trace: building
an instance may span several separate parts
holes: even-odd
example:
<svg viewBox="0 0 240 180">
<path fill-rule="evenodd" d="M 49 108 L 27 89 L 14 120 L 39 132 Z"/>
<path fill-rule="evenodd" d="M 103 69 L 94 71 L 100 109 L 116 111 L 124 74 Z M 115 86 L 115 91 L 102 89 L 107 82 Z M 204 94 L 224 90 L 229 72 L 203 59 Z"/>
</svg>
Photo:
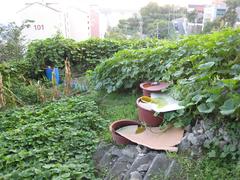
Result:
<svg viewBox="0 0 240 180">
<path fill-rule="evenodd" d="M 45 3 L 35 2 L 33 3 L 29 3 L 22 9 L 17 12 L 17 14 L 21 21 L 27 20 L 31 20 L 34 22 L 30 24 L 30 27 L 24 30 L 23 33 L 26 39 L 26 40 L 43 39 L 54 36 L 59 31 L 63 36 L 67 38 L 71 38 L 77 40 L 82 40 L 86 39 L 90 37 L 89 32 L 89 19 L 88 12 L 72 7 L 66 7 L 62 8 L 57 6 L 57 5 Z"/>
<path fill-rule="evenodd" d="M 210 21 L 210 22 L 215 20 L 217 18 L 223 17 L 227 10 L 227 6 L 225 2 L 225 0 L 212 0 L 212 4 L 209 5 L 204 8 L 203 24 L 205 24 L 205 23 Z M 240 7 L 238 7 L 237 10 L 238 17 L 238 21 L 236 25 L 238 25 L 240 20 Z"/>
<path fill-rule="evenodd" d="M 215 0 L 212 4 L 207 6 L 204 8 L 203 23 L 204 25 L 207 22 L 215 20 L 217 18 L 224 16 L 225 12 L 226 14 L 227 8 L 226 4 L 222 1 L 218 0 L 218 1 Z"/>
</svg>

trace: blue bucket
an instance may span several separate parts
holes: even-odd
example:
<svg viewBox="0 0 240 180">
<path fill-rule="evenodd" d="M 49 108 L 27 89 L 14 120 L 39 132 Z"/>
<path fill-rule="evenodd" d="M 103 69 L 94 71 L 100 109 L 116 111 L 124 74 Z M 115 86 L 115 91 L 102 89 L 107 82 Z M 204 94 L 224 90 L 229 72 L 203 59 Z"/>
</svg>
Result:
<svg viewBox="0 0 240 180">
<path fill-rule="evenodd" d="M 54 70 L 56 81 L 57 86 L 60 82 L 60 77 L 58 68 L 53 68 L 53 69 L 49 67 L 45 69 L 45 72 L 47 79 L 51 81 L 52 79 L 52 73 Z"/>
</svg>

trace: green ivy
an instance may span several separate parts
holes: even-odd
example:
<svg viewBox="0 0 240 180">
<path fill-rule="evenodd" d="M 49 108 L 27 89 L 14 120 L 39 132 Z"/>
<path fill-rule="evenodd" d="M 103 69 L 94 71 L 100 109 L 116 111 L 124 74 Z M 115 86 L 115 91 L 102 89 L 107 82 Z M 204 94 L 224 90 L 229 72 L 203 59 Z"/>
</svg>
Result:
<svg viewBox="0 0 240 180">
<path fill-rule="evenodd" d="M 61 179 L 82 179 L 80 178 L 90 179 L 94 179 L 94 168 L 92 160 L 92 153 L 94 152 L 98 139 L 98 135 L 103 129 L 102 119 L 99 117 L 97 105 L 92 100 L 85 97 L 73 97 L 55 102 L 47 103 L 40 106 L 32 106 L 0 112 L 0 179 L 50 179 L 54 178 Z"/>
<path fill-rule="evenodd" d="M 156 48 L 151 48 L 136 50 L 126 50 L 120 51 L 111 58 L 98 65 L 93 73 L 93 79 L 96 89 L 103 89 L 110 93 L 110 92 L 135 88 L 143 81 L 166 81 L 171 83 L 170 92 L 174 97 L 181 101 L 186 108 L 182 116 L 171 114 L 171 118 L 173 122 L 180 121 L 189 122 L 190 119 L 213 117 L 217 120 L 222 119 L 235 120 L 239 120 L 240 114 L 240 80 L 239 76 L 240 72 L 240 29 L 225 29 L 225 30 L 206 35 L 196 35 L 184 37 L 174 42 L 164 42 Z M 178 122 L 177 126 L 186 124 Z"/>
<path fill-rule="evenodd" d="M 28 47 L 26 58 L 31 64 L 31 70 L 33 77 L 37 78 L 48 65 L 63 68 L 65 58 L 68 58 L 73 66 L 78 68 L 78 73 L 84 73 L 88 70 L 94 69 L 96 65 L 105 59 L 110 57 L 116 52 L 123 49 L 135 49 L 147 47 L 154 47 L 158 45 L 159 41 L 154 39 L 140 40 L 131 41 L 129 40 L 125 40 L 119 41 L 107 39 L 91 39 L 84 41 L 78 42 L 71 39 L 66 39 L 59 35 L 43 40 L 36 40 L 30 43 Z"/>
</svg>

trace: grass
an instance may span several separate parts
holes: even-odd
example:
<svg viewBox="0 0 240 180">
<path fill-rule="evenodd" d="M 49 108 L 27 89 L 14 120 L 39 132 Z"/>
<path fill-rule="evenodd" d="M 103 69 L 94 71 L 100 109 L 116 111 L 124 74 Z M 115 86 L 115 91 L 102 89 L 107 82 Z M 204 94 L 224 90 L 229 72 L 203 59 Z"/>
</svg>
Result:
<svg viewBox="0 0 240 180">
<path fill-rule="evenodd" d="M 112 122 L 117 121 L 115 120 L 125 119 L 136 120 L 138 119 L 137 114 L 136 100 L 141 95 L 130 93 L 113 93 L 111 94 L 97 93 L 96 98 L 97 104 L 98 104 L 101 117 L 103 118 L 108 125 Z M 106 131 L 103 132 L 103 139 L 108 142 L 111 141 L 111 135 L 109 131 L 108 127 L 106 127 Z"/>
<path fill-rule="evenodd" d="M 181 170 L 180 174 L 176 175 L 176 179 L 180 179 L 199 180 L 235 180 L 239 179 L 240 175 L 240 164 L 235 163 L 237 162 L 232 162 L 231 160 L 223 159 L 210 158 L 204 155 L 197 159 L 194 159 L 186 155 L 179 154 L 173 153 L 168 153 L 168 156 L 172 158 L 176 159 L 181 166 Z"/>
</svg>

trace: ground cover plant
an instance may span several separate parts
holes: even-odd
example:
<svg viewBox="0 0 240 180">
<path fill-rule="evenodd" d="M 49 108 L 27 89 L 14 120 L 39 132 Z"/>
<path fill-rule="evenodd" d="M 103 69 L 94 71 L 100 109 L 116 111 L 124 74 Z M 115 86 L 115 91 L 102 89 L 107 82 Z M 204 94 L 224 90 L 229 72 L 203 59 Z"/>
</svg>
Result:
<svg viewBox="0 0 240 180">
<path fill-rule="evenodd" d="M 32 106 L 16 109 L 10 109 L 0 113 L 0 179 L 48 179 L 52 178 L 69 179 L 79 179 L 83 178 L 94 179 L 94 168 L 92 162 L 92 154 L 94 151 L 99 138 L 98 139 L 98 134 L 102 131 L 104 124 L 98 113 L 98 108 L 94 102 L 88 97 L 74 97 L 72 98 L 63 99 L 56 102 L 47 103 L 42 105 Z"/>
</svg>

